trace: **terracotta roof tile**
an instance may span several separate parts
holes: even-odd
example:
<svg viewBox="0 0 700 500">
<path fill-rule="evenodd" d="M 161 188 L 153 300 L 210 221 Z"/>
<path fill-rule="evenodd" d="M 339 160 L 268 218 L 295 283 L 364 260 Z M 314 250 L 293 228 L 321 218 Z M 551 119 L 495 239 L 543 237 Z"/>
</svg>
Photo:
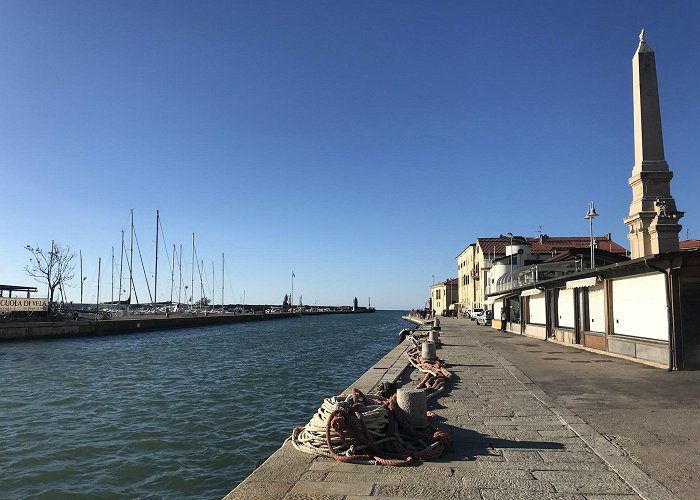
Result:
<svg viewBox="0 0 700 500">
<path fill-rule="evenodd" d="M 680 241 L 679 245 L 681 250 L 688 250 L 693 249 L 700 248 L 700 240 L 694 239 L 690 239 L 688 240 Z"/>
<path fill-rule="evenodd" d="M 580 237 L 549 237 L 542 241 L 537 237 L 525 237 L 526 242 L 532 245 L 532 253 L 536 255 L 539 254 L 553 254 L 571 248 L 590 248 L 590 237 L 586 236 Z M 510 237 L 496 238 L 478 238 L 477 243 L 483 254 L 497 254 L 505 255 L 506 250 L 506 246 L 510 244 Z M 616 254 L 626 255 L 628 250 L 613 241 L 606 236 L 596 236 L 597 248 L 603 250 Z"/>
</svg>

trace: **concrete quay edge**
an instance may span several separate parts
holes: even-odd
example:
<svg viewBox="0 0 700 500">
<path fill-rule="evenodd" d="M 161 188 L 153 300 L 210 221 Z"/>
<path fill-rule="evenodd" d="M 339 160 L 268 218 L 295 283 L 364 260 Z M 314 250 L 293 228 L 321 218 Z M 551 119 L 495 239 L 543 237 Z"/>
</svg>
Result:
<svg viewBox="0 0 700 500">
<path fill-rule="evenodd" d="M 277 479 L 288 477 L 291 469 L 295 471 L 297 476 L 301 477 L 310 465 L 317 457 L 301 453 L 294 449 L 289 441 L 285 441 L 281 447 L 269 457 L 243 481 L 224 497 L 224 500 L 256 500 L 267 500 L 275 498 L 282 498 L 293 485 L 284 481 L 280 483 Z M 347 394 L 352 388 L 356 388 L 365 393 L 371 393 L 380 383 L 385 382 L 395 383 L 410 365 L 404 354 L 411 344 L 405 340 L 391 350 L 344 391 Z M 280 476 L 276 475 L 277 470 L 286 471 Z M 269 468 L 274 478 L 270 478 Z"/>
<path fill-rule="evenodd" d="M 556 402 L 521 371 L 496 351 L 469 334 L 469 330 L 482 327 L 445 321 L 442 332 L 443 347 L 438 353 L 455 373 L 455 379 L 448 391 L 437 398 L 437 407 L 428 407 L 438 415 L 438 426 L 445 428 L 453 435 L 453 445 L 446 456 L 413 467 L 397 468 L 342 463 L 298 452 L 287 442 L 255 471 L 226 496 L 224 500 L 245 499 L 270 499 L 299 500 L 318 499 L 357 500 L 361 498 L 456 498 L 481 500 L 510 499 L 606 500 L 641 498 L 645 500 L 677 498 L 639 468 L 619 449 L 574 412 Z M 407 344 L 395 348 L 352 385 L 368 392 L 390 373 L 395 376 Z"/>
</svg>

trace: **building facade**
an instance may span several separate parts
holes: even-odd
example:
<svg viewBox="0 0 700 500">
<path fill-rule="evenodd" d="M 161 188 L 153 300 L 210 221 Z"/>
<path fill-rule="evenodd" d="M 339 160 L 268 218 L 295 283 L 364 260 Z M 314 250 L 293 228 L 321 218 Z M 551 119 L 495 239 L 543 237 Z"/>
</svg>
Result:
<svg viewBox="0 0 700 500">
<path fill-rule="evenodd" d="M 459 295 L 458 278 L 452 278 L 431 286 L 431 303 L 436 315 L 443 315 L 443 311 L 450 310 L 450 306 L 458 305 L 459 301 Z"/>
<path fill-rule="evenodd" d="M 694 314 L 700 305 L 700 249 L 659 254 L 601 267 L 534 283 L 493 297 L 494 317 L 492 328 L 501 329 L 501 312 L 506 318 L 506 330 L 512 333 L 586 347 L 660 365 L 672 369 L 700 369 L 700 334 Z"/>
<path fill-rule="evenodd" d="M 492 294 L 500 279 L 506 274 L 510 275 L 526 266 L 549 260 L 572 250 L 590 248 L 591 237 L 550 237 L 546 235 L 535 237 L 510 236 L 501 236 L 494 238 L 478 238 L 475 242 L 464 249 L 457 257 L 459 288 L 459 302 L 461 311 L 468 311 L 474 308 L 484 308 L 492 304 L 486 298 Z M 628 250 L 611 240 L 611 234 L 595 237 L 596 248 L 615 255 L 626 255 Z"/>
</svg>

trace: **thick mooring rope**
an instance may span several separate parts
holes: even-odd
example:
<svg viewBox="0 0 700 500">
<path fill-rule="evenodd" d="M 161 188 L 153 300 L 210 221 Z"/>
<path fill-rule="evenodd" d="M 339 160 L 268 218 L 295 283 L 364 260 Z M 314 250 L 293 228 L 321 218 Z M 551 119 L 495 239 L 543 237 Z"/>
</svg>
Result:
<svg viewBox="0 0 700 500">
<path fill-rule="evenodd" d="M 425 460 L 438 457 L 444 452 L 449 443 L 449 438 L 443 431 L 430 427 L 426 429 L 415 429 L 409 424 L 396 402 L 395 395 L 388 399 L 375 396 L 368 396 L 354 388 L 349 396 L 337 396 L 325 399 L 322 405 L 306 426 L 294 429 L 291 440 L 295 448 L 306 453 L 330 457 L 337 461 L 397 466 L 410 465 L 414 459 Z"/>
<path fill-rule="evenodd" d="M 413 336 L 410 337 L 414 345 L 405 352 L 412 366 L 425 374 L 422 380 L 417 386 L 418 389 L 425 389 L 429 399 L 444 391 L 447 383 L 452 378 L 452 373 L 444 367 L 444 362 L 438 358 L 435 360 L 426 360 L 421 357 L 421 342 Z"/>
</svg>

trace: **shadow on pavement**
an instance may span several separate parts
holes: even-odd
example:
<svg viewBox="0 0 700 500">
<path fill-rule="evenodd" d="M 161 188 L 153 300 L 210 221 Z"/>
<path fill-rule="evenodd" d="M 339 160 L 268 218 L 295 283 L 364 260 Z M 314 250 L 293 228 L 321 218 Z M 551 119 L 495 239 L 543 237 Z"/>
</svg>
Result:
<svg viewBox="0 0 700 500">
<path fill-rule="evenodd" d="M 434 461 L 469 460 L 475 460 L 479 457 L 490 456 L 502 456 L 500 449 L 514 449 L 522 451 L 553 450 L 561 450 L 565 448 L 565 444 L 548 441 L 526 441 L 502 439 L 467 429 L 452 426 L 443 422 L 438 425 L 451 436 L 451 443 L 446 453 L 442 458 Z"/>
</svg>

